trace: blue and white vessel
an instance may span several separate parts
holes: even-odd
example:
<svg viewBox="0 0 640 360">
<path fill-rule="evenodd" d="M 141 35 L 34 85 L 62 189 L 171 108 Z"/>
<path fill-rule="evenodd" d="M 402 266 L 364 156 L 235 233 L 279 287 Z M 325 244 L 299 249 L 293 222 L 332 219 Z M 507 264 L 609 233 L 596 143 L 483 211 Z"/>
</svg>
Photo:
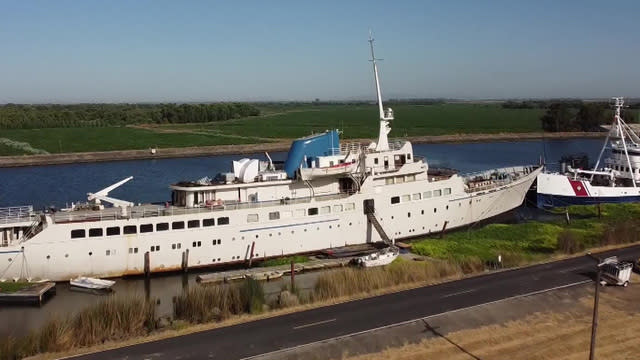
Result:
<svg viewBox="0 0 640 360">
<path fill-rule="evenodd" d="M 394 111 L 383 108 L 377 64 L 370 37 L 371 52 L 379 113 L 379 137 L 368 144 L 341 142 L 337 131 L 330 131 L 294 141 L 284 165 L 273 163 L 267 153 L 265 160 L 245 159 L 233 162 L 233 171 L 211 178 L 171 184 L 172 202 L 163 205 L 138 204 L 108 197 L 108 192 L 125 183 L 129 178 L 88 196 L 88 203 L 62 212 L 40 213 L 27 206 L 0 210 L 0 281 L 44 278 L 63 281 L 81 276 L 108 277 L 179 270 L 247 262 L 253 259 L 312 252 L 346 245 L 395 241 L 468 225 L 504 213 L 522 204 L 525 195 L 541 168 L 536 166 L 521 166 L 490 170 L 466 176 L 450 173 L 430 172 L 426 160 L 413 154 L 412 144 L 408 141 L 387 139 Z"/>
</svg>

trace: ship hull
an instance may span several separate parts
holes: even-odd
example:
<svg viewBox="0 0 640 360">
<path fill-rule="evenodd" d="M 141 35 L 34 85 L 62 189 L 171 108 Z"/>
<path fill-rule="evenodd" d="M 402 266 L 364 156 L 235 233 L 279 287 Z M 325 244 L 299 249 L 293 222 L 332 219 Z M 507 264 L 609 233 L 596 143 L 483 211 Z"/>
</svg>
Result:
<svg viewBox="0 0 640 360">
<path fill-rule="evenodd" d="M 373 200 L 378 220 L 389 236 L 396 240 L 424 235 L 470 225 L 509 211 L 522 204 L 527 191 L 541 169 L 539 168 L 507 185 L 487 191 L 465 192 L 462 178 L 455 175 L 449 179 L 434 182 L 425 180 L 398 184 L 365 187 L 353 195 L 320 201 L 313 199 L 306 203 L 282 204 L 276 206 L 217 211 L 205 209 L 201 212 L 177 215 L 48 224 L 44 229 L 32 238 L 17 245 L 0 249 L 0 264 L 4 264 L 0 278 L 45 278 L 57 281 L 67 281 L 78 276 L 86 276 L 102 278 L 181 270 L 214 266 L 285 255 L 318 251 L 328 248 L 383 241 L 364 213 L 364 202 Z M 70 232 L 81 229 L 89 234 L 91 229 L 106 229 L 110 227 L 141 226 L 150 224 L 197 221 L 203 225 L 205 219 L 227 217 L 229 224 L 211 226 L 125 235 L 88 237 L 79 239 L 70 238 Z M 449 188 L 450 194 L 437 197 L 416 199 L 416 194 Z M 259 222 L 247 222 L 255 213 L 263 220 Z M 272 212 L 279 212 L 279 219 L 269 220 Z M 318 210 L 316 214 L 308 216 L 310 207 Z M 393 197 L 402 197 L 402 202 L 393 203 Z"/>
<path fill-rule="evenodd" d="M 621 203 L 640 202 L 640 188 L 628 187 L 593 186 L 587 179 L 574 179 L 565 175 L 558 174 L 540 173 L 537 178 L 537 207 L 542 208 L 561 207 L 573 205 L 592 205 L 606 203 Z"/>
</svg>

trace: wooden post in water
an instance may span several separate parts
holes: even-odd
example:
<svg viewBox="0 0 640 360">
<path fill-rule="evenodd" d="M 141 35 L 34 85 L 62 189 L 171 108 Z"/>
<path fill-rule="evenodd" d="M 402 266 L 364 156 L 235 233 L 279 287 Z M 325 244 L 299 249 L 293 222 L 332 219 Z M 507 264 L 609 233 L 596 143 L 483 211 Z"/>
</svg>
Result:
<svg viewBox="0 0 640 360">
<path fill-rule="evenodd" d="M 440 234 L 440 238 L 443 239 L 445 235 L 446 228 L 448 223 L 448 221 L 445 221 L 443 225 L 443 227 Z"/>
<path fill-rule="evenodd" d="M 598 218 L 601 218 L 601 205 L 599 202 L 597 205 L 598 214 Z"/>
<path fill-rule="evenodd" d="M 291 267 L 291 273 L 290 271 L 291 277 L 291 291 L 293 292 L 295 288 L 295 272 L 294 261 L 292 260 L 290 265 Z"/>
<path fill-rule="evenodd" d="M 188 271 L 188 263 L 189 253 L 189 249 L 186 249 L 182 254 L 182 269 L 184 273 L 187 273 Z"/>
<path fill-rule="evenodd" d="M 144 255 L 144 273 L 145 277 L 149 277 L 150 275 L 150 254 L 147 250 Z"/>
<path fill-rule="evenodd" d="M 253 266 L 252 265 L 252 259 L 254 256 L 255 241 L 253 242 L 252 242 L 250 254 L 249 261 L 249 267 Z"/>
</svg>

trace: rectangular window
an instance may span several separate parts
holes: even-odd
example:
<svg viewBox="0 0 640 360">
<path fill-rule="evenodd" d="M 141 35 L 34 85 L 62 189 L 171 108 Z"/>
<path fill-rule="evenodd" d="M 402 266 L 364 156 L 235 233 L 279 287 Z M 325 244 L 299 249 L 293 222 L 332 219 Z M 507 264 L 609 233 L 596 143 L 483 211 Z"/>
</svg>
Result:
<svg viewBox="0 0 640 360">
<path fill-rule="evenodd" d="M 207 227 L 214 226 L 215 224 L 215 219 L 213 218 L 206 218 L 208 219 L 203 219 L 203 227 Z"/>
<path fill-rule="evenodd" d="M 277 212 L 270 212 L 269 215 L 269 220 L 276 220 L 280 219 L 280 213 L 276 211 Z"/>
<path fill-rule="evenodd" d="M 172 222 L 172 230 L 184 229 L 185 223 L 184 225 L 184 221 L 175 221 L 177 222 Z"/>
<path fill-rule="evenodd" d="M 438 189 L 440 190 L 435 190 L 433 191 L 433 195 L 434 197 L 438 197 L 442 195 L 442 190 Z"/>
<path fill-rule="evenodd" d="M 320 206 L 319 213 L 322 214 L 329 214 L 331 211 L 331 206 L 322 206 L 321 208 Z"/>
<path fill-rule="evenodd" d="M 344 206 L 344 210 L 347 211 L 351 211 L 355 209 L 355 203 L 346 203 Z"/>
<path fill-rule="evenodd" d="M 415 180 L 415 175 L 407 175 L 405 179 L 405 182 L 414 182 Z"/>
<path fill-rule="evenodd" d="M 137 232 L 137 227 L 134 225 L 123 226 L 123 234 L 136 234 Z"/>
<path fill-rule="evenodd" d="M 199 228 L 200 226 L 200 220 L 189 220 L 187 224 L 188 228 Z"/>
<path fill-rule="evenodd" d="M 106 235 L 109 236 L 120 235 L 120 227 L 110 227 L 106 228 Z"/>
<path fill-rule="evenodd" d="M 396 184 L 400 184 L 404 182 L 404 177 L 400 176 L 395 178 L 395 182 Z"/>
<path fill-rule="evenodd" d="M 176 249 L 176 244 L 172 244 L 172 249 Z"/>
<path fill-rule="evenodd" d="M 71 230 L 71 238 L 84 238 L 85 236 L 85 231 L 86 230 L 82 229 Z"/>
<path fill-rule="evenodd" d="M 395 196 L 391 198 L 391 204 L 396 204 L 400 203 L 400 198 L 399 196 Z"/>
<path fill-rule="evenodd" d="M 444 195 L 450 195 L 451 193 L 451 188 L 445 188 L 444 191 Z"/>
<path fill-rule="evenodd" d="M 229 218 L 227 217 L 219 217 L 217 221 L 218 225 L 228 225 L 229 223 Z"/>
<path fill-rule="evenodd" d="M 308 211 L 308 215 L 310 216 L 317 215 L 318 213 L 318 208 L 309 208 Z"/>
<path fill-rule="evenodd" d="M 339 204 L 338 205 L 334 205 L 333 208 L 333 212 L 335 213 L 344 211 L 343 210 L 343 205 Z"/>
<path fill-rule="evenodd" d="M 158 244 L 156 247 L 156 251 L 160 251 L 160 247 Z"/>
<path fill-rule="evenodd" d="M 394 178 L 392 177 L 387 177 L 389 178 L 385 178 L 385 184 L 387 185 L 394 184 Z"/>
<path fill-rule="evenodd" d="M 177 249 L 181 249 L 181 245 L 179 242 L 177 245 Z"/>
<path fill-rule="evenodd" d="M 128 251 L 129 249 L 129 254 L 132 254 L 133 252 L 133 248 L 129 248 Z"/>
<path fill-rule="evenodd" d="M 89 236 L 92 237 L 99 237 L 103 236 L 103 229 L 101 228 L 93 228 L 89 229 Z"/>
<path fill-rule="evenodd" d="M 306 210 L 304 209 L 296 209 L 296 217 L 304 217 L 306 214 Z"/>
<path fill-rule="evenodd" d="M 106 256 L 110 256 L 110 250 L 106 250 L 105 254 L 106 252 Z"/>
<path fill-rule="evenodd" d="M 140 225 L 140 233 L 144 233 L 153 232 L 153 224 L 144 224 Z"/>
<path fill-rule="evenodd" d="M 411 196 L 407 194 L 406 195 L 402 195 L 402 202 L 407 202 L 411 200 Z"/>
<path fill-rule="evenodd" d="M 283 219 L 287 218 L 291 218 L 293 215 L 291 211 L 281 211 L 280 213 L 280 217 Z"/>
<path fill-rule="evenodd" d="M 259 217 L 258 214 L 248 214 L 247 217 L 247 222 L 257 222 L 259 221 Z"/>
<path fill-rule="evenodd" d="M 415 200 L 420 200 L 421 198 L 421 193 L 415 193 L 412 195 L 412 199 Z"/>
<path fill-rule="evenodd" d="M 378 158 L 374 158 L 374 164 L 377 165 L 378 165 L 379 161 L 379 159 Z"/>
<path fill-rule="evenodd" d="M 156 226 L 156 231 L 165 231 L 169 230 L 169 224 L 167 223 L 157 223 Z"/>
<path fill-rule="evenodd" d="M 432 196 L 432 192 L 430 191 L 425 191 L 427 192 L 423 192 L 423 197 L 424 199 L 431 198 Z"/>
</svg>

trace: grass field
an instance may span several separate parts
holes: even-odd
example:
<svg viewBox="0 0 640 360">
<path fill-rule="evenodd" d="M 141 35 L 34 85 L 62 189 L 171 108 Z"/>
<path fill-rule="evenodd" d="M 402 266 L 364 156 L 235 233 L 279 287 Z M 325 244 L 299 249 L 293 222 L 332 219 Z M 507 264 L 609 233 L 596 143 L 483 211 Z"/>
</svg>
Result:
<svg viewBox="0 0 640 360">
<path fill-rule="evenodd" d="M 190 125 L 172 125 L 168 128 L 195 129 L 202 131 L 211 131 L 226 134 L 279 138 L 295 138 L 330 129 L 342 129 L 344 138 L 371 138 L 378 135 L 378 111 L 375 105 L 333 105 L 294 107 L 283 109 L 269 109 L 263 110 L 264 115 L 256 117 L 232 120 L 217 123 Z M 528 132 L 540 131 L 540 118 L 545 111 L 538 109 L 504 109 L 498 105 L 490 104 L 441 104 L 439 105 L 398 105 L 394 107 L 395 120 L 392 124 L 392 137 L 473 133 Z"/>
<path fill-rule="evenodd" d="M 38 129 L 20 129 L 2 130 L 2 136 L 10 139 L 28 143 L 34 148 L 44 150 L 51 153 L 123 150 L 146 149 L 152 147 L 166 148 L 179 147 L 255 143 L 263 141 L 257 139 L 247 138 L 228 137 L 210 133 L 204 134 L 159 132 L 143 129 L 124 127 L 106 127 L 102 128 L 60 128 Z M 0 155 L 16 155 L 24 153 L 15 148 L 3 146 L 0 149 Z"/>
<path fill-rule="evenodd" d="M 638 240 L 638 220 L 640 216 L 640 204 L 602 204 L 602 217 L 598 219 L 596 206 L 572 207 L 568 210 L 572 217 L 571 223 L 567 225 L 563 218 L 553 222 L 529 222 L 518 224 L 491 224 L 478 229 L 462 230 L 448 234 L 444 239 L 428 238 L 413 243 L 412 252 L 435 258 L 457 261 L 479 260 L 487 264 L 497 263 L 498 254 L 502 256 L 504 266 L 513 266 L 545 258 L 556 252 L 575 252 L 592 247 L 606 245 L 617 242 L 624 243 Z"/>
<path fill-rule="evenodd" d="M 261 116 L 201 124 L 162 125 L 150 126 L 146 128 L 122 127 L 23 129 L 2 130 L 2 137 L 27 143 L 32 147 L 52 153 L 143 149 L 156 146 L 161 148 L 214 145 L 260 143 L 275 139 L 292 139 L 331 129 L 343 130 L 342 138 L 375 138 L 378 131 L 378 115 L 376 105 L 326 105 L 320 106 L 304 105 L 263 107 Z M 438 105 L 399 105 L 394 107 L 395 119 L 392 125 L 392 137 L 471 133 L 532 132 L 540 131 L 540 117 L 544 111 L 539 109 L 504 109 L 494 104 L 442 104 Z M 0 155 L 15 155 L 32 153 L 27 151 L 2 145 L 0 149 Z"/>
</svg>

